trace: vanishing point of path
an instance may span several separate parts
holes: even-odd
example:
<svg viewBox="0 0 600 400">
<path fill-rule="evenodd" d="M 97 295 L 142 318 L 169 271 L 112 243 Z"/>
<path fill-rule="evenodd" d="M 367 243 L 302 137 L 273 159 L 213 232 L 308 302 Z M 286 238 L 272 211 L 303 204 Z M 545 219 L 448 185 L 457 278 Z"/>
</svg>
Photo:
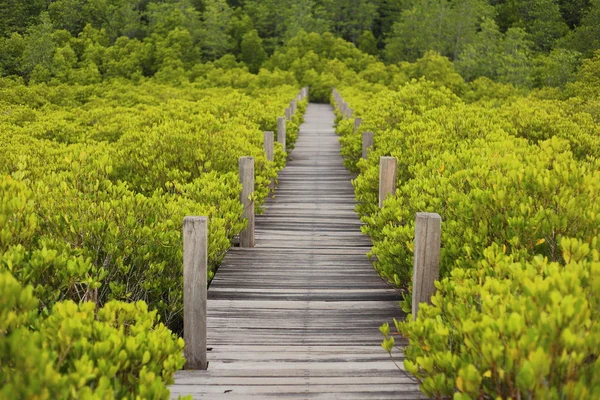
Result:
<svg viewBox="0 0 600 400">
<path fill-rule="evenodd" d="M 194 398 L 221 399 L 262 399 L 267 398 L 318 399 L 422 399 L 416 383 L 398 371 L 380 345 L 382 337 L 378 329 L 382 322 L 401 317 L 398 294 L 380 279 L 365 254 L 371 248 L 370 240 L 360 232 L 361 221 L 353 210 L 355 205 L 351 177 L 343 166 L 338 139 L 334 131 L 334 113 L 329 105 L 309 104 L 297 143 L 285 170 L 280 172 L 275 198 L 267 201 L 264 214 L 256 217 L 256 247 L 251 249 L 231 248 L 208 290 L 208 356 L 208 371 L 181 371 L 176 374 L 175 383 L 171 388 L 172 396 L 192 394 Z"/>
</svg>

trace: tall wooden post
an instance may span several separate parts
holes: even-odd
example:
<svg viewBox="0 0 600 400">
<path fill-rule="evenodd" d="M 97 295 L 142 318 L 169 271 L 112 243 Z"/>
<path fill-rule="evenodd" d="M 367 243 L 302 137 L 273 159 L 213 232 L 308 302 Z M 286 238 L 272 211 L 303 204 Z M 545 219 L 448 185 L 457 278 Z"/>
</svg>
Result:
<svg viewBox="0 0 600 400">
<path fill-rule="evenodd" d="M 367 131 L 362 133 L 362 158 L 366 159 L 368 156 L 368 150 L 373 146 L 374 134 L 375 133 Z"/>
<path fill-rule="evenodd" d="M 278 117 L 277 120 L 277 140 L 282 146 L 284 151 L 286 151 L 286 118 L 284 117 Z"/>
<path fill-rule="evenodd" d="M 254 201 L 250 198 L 254 191 L 254 157 L 245 156 L 239 158 L 239 169 L 240 181 L 242 185 L 242 191 L 240 196 L 240 200 L 244 209 L 242 217 L 248 220 L 248 225 L 240 234 L 240 247 L 254 247 Z"/>
<path fill-rule="evenodd" d="M 362 123 L 362 118 L 360 117 L 358 117 L 354 119 L 354 132 L 357 132 L 359 128 Z"/>
<path fill-rule="evenodd" d="M 425 213 L 419 212 L 416 216 L 414 250 L 413 284 L 412 293 L 412 311 L 413 319 L 417 318 L 420 303 L 431 303 L 431 298 L 436 289 L 434 284 L 435 280 L 439 279 L 439 267 L 441 236 L 441 217 L 435 213 Z"/>
<path fill-rule="evenodd" d="M 274 132 L 272 131 L 265 131 L 264 134 L 264 148 L 266 155 L 268 161 L 273 161 L 274 159 Z"/>
<path fill-rule="evenodd" d="M 383 207 L 383 204 L 386 197 L 391 194 L 394 194 L 396 189 L 397 169 L 397 159 L 394 157 L 380 157 L 379 191 L 379 208 Z"/>
<path fill-rule="evenodd" d="M 186 360 L 185 369 L 198 370 L 206 370 L 208 365 L 207 358 L 207 334 L 206 330 L 207 302 L 207 293 L 208 221 L 208 217 L 187 217 L 183 219 L 183 235 L 184 289 L 183 293 L 184 309 L 184 334 L 185 346 L 184 353 Z"/>
</svg>

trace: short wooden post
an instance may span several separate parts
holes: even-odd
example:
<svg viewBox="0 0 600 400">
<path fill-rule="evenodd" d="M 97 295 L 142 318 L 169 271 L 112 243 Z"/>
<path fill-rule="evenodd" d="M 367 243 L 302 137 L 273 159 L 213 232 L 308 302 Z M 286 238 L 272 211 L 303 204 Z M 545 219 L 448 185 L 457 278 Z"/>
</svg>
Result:
<svg viewBox="0 0 600 400">
<path fill-rule="evenodd" d="M 264 134 L 264 148 L 266 155 L 268 161 L 273 161 L 274 159 L 274 132 L 272 131 L 265 131 Z"/>
<path fill-rule="evenodd" d="M 286 151 L 286 118 L 284 117 L 278 117 L 277 120 L 277 140 L 282 146 L 284 151 Z"/>
<path fill-rule="evenodd" d="M 289 107 L 285 109 L 285 116 L 288 121 L 292 119 L 292 117 L 291 108 Z"/>
<path fill-rule="evenodd" d="M 357 132 L 359 128 L 362 123 L 362 118 L 358 117 L 354 119 L 354 132 Z"/>
<path fill-rule="evenodd" d="M 381 156 L 380 159 L 379 189 L 379 208 L 383 207 L 384 201 L 389 194 L 394 194 L 396 189 L 397 169 L 397 159 L 394 157 L 385 157 Z"/>
<path fill-rule="evenodd" d="M 367 131 L 362 133 L 362 158 L 366 159 L 368 156 L 368 150 L 373 146 L 374 134 L 375 133 Z"/>
<path fill-rule="evenodd" d="M 184 334 L 185 346 L 184 353 L 186 360 L 185 369 L 194 370 L 206 370 L 208 365 L 207 358 L 207 333 L 206 329 L 207 303 L 207 269 L 208 217 L 191 217 L 184 217 L 183 226 L 183 236 L 184 288 L 183 297 L 184 307 Z"/>
<path fill-rule="evenodd" d="M 413 319 L 417 318 L 420 303 L 431 303 L 431 298 L 436 289 L 434 284 L 435 280 L 439 279 L 439 267 L 441 236 L 441 217 L 436 213 L 428 213 L 420 212 L 416 214 L 414 253 L 413 282 L 412 295 L 412 311 Z"/>
<path fill-rule="evenodd" d="M 239 169 L 240 181 L 242 185 L 242 190 L 240 196 L 240 200 L 244 209 L 242 217 L 248 220 L 248 225 L 240 234 L 240 247 L 246 248 L 250 247 L 254 247 L 254 201 L 250 198 L 254 190 L 254 157 L 245 156 L 239 158 Z"/>
<path fill-rule="evenodd" d="M 292 115 L 294 115 L 296 113 L 297 107 L 297 103 L 296 99 L 293 99 L 291 102 L 290 106 Z"/>
</svg>

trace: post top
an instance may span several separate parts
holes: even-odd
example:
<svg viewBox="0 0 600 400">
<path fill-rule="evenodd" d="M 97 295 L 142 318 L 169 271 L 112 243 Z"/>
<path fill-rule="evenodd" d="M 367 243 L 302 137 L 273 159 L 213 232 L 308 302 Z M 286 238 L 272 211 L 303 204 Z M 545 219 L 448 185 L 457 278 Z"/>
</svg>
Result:
<svg viewBox="0 0 600 400">
<path fill-rule="evenodd" d="M 380 160 L 389 160 L 394 159 L 395 161 L 396 157 L 392 156 L 380 156 Z"/>
<path fill-rule="evenodd" d="M 254 161 L 254 157 L 252 156 L 243 156 L 239 157 L 239 159 L 240 162 L 245 161 Z"/>
<path fill-rule="evenodd" d="M 202 222 L 206 222 L 208 221 L 208 217 L 206 216 L 185 216 L 184 219 L 184 225 L 185 223 Z"/>
<path fill-rule="evenodd" d="M 417 212 L 416 214 L 416 218 L 419 219 L 433 219 L 440 220 L 441 222 L 441 217 L 440 215 L 436 213 L 424 212 Z"/>
</svg>

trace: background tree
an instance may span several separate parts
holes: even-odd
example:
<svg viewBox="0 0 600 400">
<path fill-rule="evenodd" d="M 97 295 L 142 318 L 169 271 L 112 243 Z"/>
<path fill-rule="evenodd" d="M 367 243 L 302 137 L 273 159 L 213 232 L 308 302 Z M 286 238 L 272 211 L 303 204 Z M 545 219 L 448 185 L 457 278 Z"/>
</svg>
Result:
<svg viewBox="0 0 600 400">
<path fill-rule="evenodd" d="M 263 47 L 261 38 L 258 35 L 258 31 L 254 29 L 244 35 L 241 44 L 241 48 L 240 61 L 244 62 L 249 68 L 250 72 L 257 73 L 267 57 L 267 55 Z"/>
<path fill-rule="evenodd" d="M 225 0 L 207 0 L 205 4 L 205 10 L 202 16 L 203 26 L 205 34 L 202 46 L 202 51 L 207 60 L 214 60 L 223 56 L 234 46 L 231 38 L 228 33 L 230 30 L 230 25 L 232 18 L 232 12 Z"/>
<path fill-rule="evenodd" d="M 375 55 L 378 53 L 377 42 L 376 38 L 371 31 L 365 29 L 358 39 L 357 47 L 362 51 L 366 53 L 371 55 Z"/>
</svg>

